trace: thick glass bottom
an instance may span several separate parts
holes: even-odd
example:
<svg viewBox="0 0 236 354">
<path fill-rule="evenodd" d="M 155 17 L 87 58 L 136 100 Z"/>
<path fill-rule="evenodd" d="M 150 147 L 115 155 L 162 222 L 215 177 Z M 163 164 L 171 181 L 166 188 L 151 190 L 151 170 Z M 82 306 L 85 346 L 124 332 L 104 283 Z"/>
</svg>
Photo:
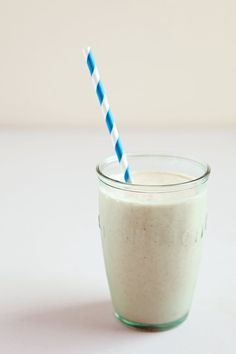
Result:
<svg viewBox="0 0 236 354">
<path fill-rule="evenodd" d="M 187 318 L 188 314 L 189 313 L 186 314 L 182 317 L 174 321 L 168 322 L 169 323 L 153 324 L 143 323 L 131 321 L 126 319 L 117 313 L 114 313 L 116 318 L 123 324 L 131 328 L 132 328 L 149 331 L 163 331 L 168 330 L 175 327 L 179 325 Z"/>
</svg>

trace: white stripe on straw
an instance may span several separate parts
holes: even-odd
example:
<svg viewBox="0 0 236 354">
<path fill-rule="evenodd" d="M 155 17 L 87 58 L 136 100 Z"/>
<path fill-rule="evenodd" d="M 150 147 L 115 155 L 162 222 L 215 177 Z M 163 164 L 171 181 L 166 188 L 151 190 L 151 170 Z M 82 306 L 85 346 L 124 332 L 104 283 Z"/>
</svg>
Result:
<svg viewBox="0 0 236 354">
<path fill-rule="evenodd" d="M 133 183 L 130 174 L 129 167 L 125 152 L 124 152 L 119 135 L 116 125 L 109 107 L 109 104 L 101 82 L 99 72 L 94 60 L 92 53 L 89 47 L 83 50 L 84 55 L 94 86 L 97 95 L 107 127 L 110 134 L 114 149 L 118 160 L 120 164 L 125 182 Z"/>
</svg>

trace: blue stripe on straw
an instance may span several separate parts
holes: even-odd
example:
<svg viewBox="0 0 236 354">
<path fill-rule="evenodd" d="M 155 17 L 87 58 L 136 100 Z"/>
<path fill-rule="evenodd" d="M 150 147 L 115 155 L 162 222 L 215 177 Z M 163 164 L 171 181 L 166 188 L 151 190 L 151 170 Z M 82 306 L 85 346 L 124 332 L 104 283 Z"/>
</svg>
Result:
<svg viewBox="0 0 236 354">
<path fill-rule="evenodd" d="M 114 121 L 111 113 L 109 109 L 106 116 L 106 122 L 109 132 L 110 134 L 113 128 L 114 122 Z"/>
<path fill-rule="evenodd" d="M 120 141 L 119 137 L 117 141 L 116 140 L 115 148 L 116 154 L 119 161 L 119 163 L 121 159 L 123 154 L 123 151 Z"/>
<path fill-rule="evenodd" d="M 93 56 L 91 52 L 92 51 L 90 51 L 87 57 L 87 64 L 91 75 L 92 75 L 95 67 L 95 64 Z"/>
<path fill-rule="evenodd" d="M 130 174 L 128 166 L 127 168 L 124 175 L 125 182 L 129 182 L 130 180 Z"/>
<path fill-rule="evenodd" d="M 99 81 L 97 85 L 96 92 L 101 106 L 105 93 L 104 95 L 104 90 L 100 81 Z"/>
</svg>

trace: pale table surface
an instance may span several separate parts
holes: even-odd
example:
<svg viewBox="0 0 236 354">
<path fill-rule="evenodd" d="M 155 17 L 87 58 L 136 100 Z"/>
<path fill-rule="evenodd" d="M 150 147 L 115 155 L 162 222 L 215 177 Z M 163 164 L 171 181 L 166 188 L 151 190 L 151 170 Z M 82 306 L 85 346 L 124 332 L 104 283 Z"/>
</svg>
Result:
<svg viewBox="0 0 236 354">
<path fill-rule="evenodd" d="M 145 152 L 168 153 L 192 157 L 209 162 L 212 168 L 212 174 L 209 183 L 209 215 L 208 230 L 198 283 L 190 316 L 182 325 L 173 330 L 160 333 L 146 333 L 126 328 L 113 318 L 104 268 L 97 217 L 97 185 L 95 166 L 97 162 L 113 152 L 105 127 L 100 131 L 58 130 L 39 131 L 27 130 L 0 130 L 0 307 L 0 354 L 46 354 L 127 353 L 236 354 L 236 163 L 236 131 L 162 131 L 122 132 L 125 147 L 128 152 Z"/>
</svg>

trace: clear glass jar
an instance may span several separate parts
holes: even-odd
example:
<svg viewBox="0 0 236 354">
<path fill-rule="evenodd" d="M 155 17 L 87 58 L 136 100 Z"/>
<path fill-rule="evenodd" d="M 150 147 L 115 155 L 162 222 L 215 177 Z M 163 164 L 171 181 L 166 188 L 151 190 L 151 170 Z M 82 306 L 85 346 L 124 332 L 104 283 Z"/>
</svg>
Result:
<svg viewBox="0 0 236 354">
<path fill-rule="evenodd" d="M 208 165 L 189 159 L 181 157 L 160 155 L 127 155 L 133 179 L 133 184 L 123 183 L 120 167 L 115 156 L 108 158 L 97 166 L 97 172 L 99 183 L 99 220 L 106 271 L 115 315 L 121 322 L 129 326 L 145 329 L 158 330 L 168 329 L 181 323 L 187 316 L 190 309 L 199 266 L 202 245 L 205 233 L 207 209 L 206 198 L 207 181 L 211 170 Z"/>
</svg>

